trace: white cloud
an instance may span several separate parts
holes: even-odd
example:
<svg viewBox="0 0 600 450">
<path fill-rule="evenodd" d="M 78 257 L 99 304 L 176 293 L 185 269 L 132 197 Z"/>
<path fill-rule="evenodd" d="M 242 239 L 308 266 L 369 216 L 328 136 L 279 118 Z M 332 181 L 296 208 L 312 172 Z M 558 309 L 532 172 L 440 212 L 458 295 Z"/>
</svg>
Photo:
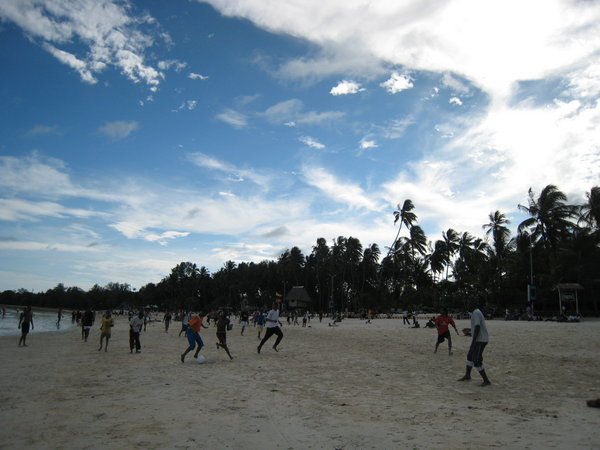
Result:
<svg viewBox="0 0 600 450">
<path fill-rule="evenodd" d="M 360 148 L 363 149 L 377 148 L 378 146 L 376 142 L 377 141 L 372 140 L 364 139 L 360 141 Z"/>
<path fill-rule="evenodd" d="M 381 87 L 385 88 L 388 93 L 393 94 L 409 89 L 413 87 L 412 79 L 407 75 L 402 75 L 394 71 L 388 80 L 380 84 Z"/>
<path fill-rule="evenodd" d="M 353 94 L 367 90 L 361 87 L 361 85 L 353 81 L 343 80 L 330 90 L 330 94 L 334 96 Z"/>
<path fill-rule="evenodd" d="M 319 149 L 324 149 L 325 147 L 326 146 L 319 142 L 315 139 L 309 136 L 304 136 L 299 138 L 299 141 L 308 146 L 312 148 Z"/>
<path fill-rule="evenodd" d="M 128 5 L 106 0 L 82 0 L 75 2 L 64 0 L 6 0 L 0 3 L 0 18 L 16 23 L 31 38 L 40 42 L 43 47 L 61 62 L 76 70 L 84 82 L 97 83 L 97 75 L 108 66 L 113 66 L 123 72 L 132 82 L 145 82 L 153 91 L 157 89 L 163 75 L 144 61 L 144 52 L 153 45 L 153 39 L 150 34 L 156 25 L 154 19 L 146 15 L 131 16 Z M 74 42 L 82 44 L 87 50 L 86 54 L 76 55 L 58 47 Z M 148 28 L 147 32 L 142 30 Z"/>
<path fill-rule="evenodd" d="M 189 78 L 193 80 L 206 80 L 210 77 L 195 73 L 191 72 L 193 73 L 189 73 L 188 78 Z"/>
<path fill-rule="evenodd" d="M 134 121 L 129 122 L 127 121 L 116 121 L 107 123 L 99 128 L 99 132 L 111 138 L 116 139 L 122 139 L 127 137 L 133 132 L 139 128 L 139 124 Z"/>
<path fill-rule="evenodd" d="M 198 102 L 195 100 L 187 100 L 182 103 L 177 109 L 172 110 L 173 112 L 177 112 L 185 110 L 194 110 L 197 106 Z"/>
<path fill-rule="evenodd" d="M 248 121 L 247 117 L 243 114 L 237 111 L 231 109 L 227 109 L 220 113 L 216 117 L 220 120 L 234 127 L 235 128 L 240 129 L 244 128 L 248 125 Z"/>
<path fill-rule="evenodd" d="M 454 104 L 462 107 L 463 103 L 460 99 L 461 98 L 456 97 L 452 97 L 449 99 L 449 103 L 452 104 Z"/>
<path fill-rule="evenodd" d="M 326 111 L 322 112 L 312 111 L 305 111 L 303 102 L 298 99 L 291 99 L 276 104 L 268 108 L 262 115 L 270 122 L 283 124 L 287 126 L 308 125 L 313 125 L 336 121 L 344 117 L 346 113 L 339 111 Z"/>
<path fill-rule="evenodd" d="M 166 60 L 164 61 L 159 61 L 157 65 L 160 70 L 168 70 L 172 68 L 177 72 L 181 71 L 187 67 L 187 63 L 176 60 Z"/>
<path fill-rule="evenodd" d="M 212 156 L 199 152 L 188 154 L 188 159 L 195 165 L 201 168 L 224 173 L 228 176 L 227 181 L 241 182 L 248 180 L 264 188 L 268 188 L 270 183 L 271 177 L 267 175 L 262 174 L 255 170 L 239 168 L 229 163 L 220 160 Z M 234 196 L 232 194 L 219 193 L 222 195 Z"/>
<path fill-rule="evenodd" d="M 302 172 L 306 183 L 317 188 L 328 197 L 337 202 L 342 203 L 352 208 L 357 208 L 372 211 L 378 211 L 382 208 L 375 201 L 368 197 L 360 187 L 354 184 L 340 181 L 333 175 L 323 168 L 319 167 L 304 166 Z"/>
</svg>

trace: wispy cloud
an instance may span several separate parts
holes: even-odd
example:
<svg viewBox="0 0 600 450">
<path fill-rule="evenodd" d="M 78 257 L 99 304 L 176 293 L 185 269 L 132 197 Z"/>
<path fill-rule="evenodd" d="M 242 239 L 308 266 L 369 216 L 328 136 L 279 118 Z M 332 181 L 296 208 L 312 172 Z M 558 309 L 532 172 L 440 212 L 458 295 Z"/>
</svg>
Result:
<svg viewBox="0 0 600 450">
<path fill-rule="evenodd" d="M 188 78 L 192 79 L 193 80 L 206 80 L 210 77 L 204 75 L 191 72 L 190 74 L 189 72 Z"/>
<path fill-rule="evenodd" d="M 36 125 L 26 133 L 26 137 L 35 137 L 44 135 L 55 134 L 55 135 L 60 133 L 59 128 L 56 126 L 40 125 Z"/>
<path fill-rule="evenodd" d="M 113 139 L 122 139 L 126 138 L 139 128 L 138 122 L 132 121 L 116 121 L 107 123 L 99 128 L 99 132 L 104 135 Z"/>
<path fill-rule="evenodd" d="M 244 128 L 248 125 L 248 121 L 247 116 L 237 111 L 231 109 L 227 109 L 222 112 L 216 116 L 220 120 L 234 127 L 235 128 L 240 129 Z"/>
<path fill-rule="evenodd" d="M 325 145 L 321 143 L 314 138 L 309 136 L 303 136 L 299 138 L 299 141 L 308 146 L 312 148 L 319 149 L 324 149 Z"/>
<path fill-rule="evenodd" d="M 199 152 L 188 154 L 188 159 L 195 165 L 202 168 L 223 173 L 227 175 L 227 181 L 240 182 L 248 180 L 264 188 L 268 188 L 270 183 L 271 177 L 267 175 L 262 174 L 255 170 L 249 169 L 239 168 L 229 163 L 220 160 L 212 156 Z"/>
<path fill-rule="evenodd" d="M 269 122 L 283 124 L 287 126 L 308 125 L 317 125 L 336 121 L 342 119 L 346 113 L 339 111 L 325 111 L 321 112 L 313 111 L 306 111 L 303 102 L 298 99 L 291 99 L 276 104 L 270 107 L 262 114 Z"/>
</svg>

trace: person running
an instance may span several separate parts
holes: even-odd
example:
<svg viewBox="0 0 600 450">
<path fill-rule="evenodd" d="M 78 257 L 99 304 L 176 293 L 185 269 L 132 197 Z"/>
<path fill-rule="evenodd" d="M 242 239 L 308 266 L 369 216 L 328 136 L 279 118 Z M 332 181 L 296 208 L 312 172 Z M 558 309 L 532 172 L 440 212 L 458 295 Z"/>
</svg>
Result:
<svg viewBox="0 0 600 450">
<path fill-rule="evenodd" d="M 447 338 L 448 342 L 449 355 L 452 355 L 452 347 L 451 334 L 449 330 L 449 324 L 455 329 L 457 336 L 459 334 L 454 321 L 448 314 L 447 308 L 442 308 L 442 314 L 436 318 L 434 324 L 437 329 L 437 341 L 435 347 L 434 353 L 437 353 L 438 347 Z"/>
<path fill-rule="evenodd" d="M 279 311 L 277 303 L 273 303 L 273 307 L 268 313 L 266 319 L 266 324 L 267 330 L 264 337 L 257 348 L 257 352 L 260 354 L 261 349 L 264 344 L 273 334 L 277 334 L 277 338 L 273 347 L 274 351 L 278 351 L 277 347 L 283 338 L 283 334 L 280 328 L 281 323 L 279 320 Z"/>
<path fill-rule="evenodd" d="M 248 326 L 249 318 L 249 312 L 246 310 L 245 310 L 241 312 L 240 317 L 241 334 L 242 336 L 244 333 L 245 327 Z"/>
<path fill-rule="evenodd" d="M 163 321 L 165 325 L 165 332 L 168 333 L 169 328 L 172 317 L 171 313 L 168 311 L 167 310 L 163 318 Z"/>
<path fill-rule="evenodd" d="M 232 355 L 231 355 L 227 345 L 226 338 L 226 332 L 230 321 L 227 317 L 223 311 L 221 311 L 216 322 L 217 329 L 216 334 L 217 338 L 220 341 L 216 343 L 217 349 L 222 348 L 224 349 L 231 360 L 233 359 Z"/>
<path fill-rule="evenodd" d="M 106 339 L 104 349 L 106 353 L 109 341 L 111 334 L 111 330 L 114 325 L 114 321 L 111 316 L 111 311 L 107 310 L 102 318 L 100 330 L 101 330 L 100 342 L 100 346 L 98 350 L 99 351 L 103 350 L 102 349 L 103 340 Z"/>
<path fill-rule="evenodd" d="M 86 343 L 89 336 L 90 330 L 94 323 L 94 314 L 89 307 L 88 307 L 84 313 L 81 320 L 82 332 L 82 338 Z"/>
<path fill-rule="evenodd" d="M 186 333 L 189 345 L 188 347 L 181 356 L 181 362 L 184 363 L 185 357 L 189 352 L 193 350 L 197 347 L 194 358 L 197 358 L 199 353 L 201 349 L 204 345 L 199 333 L 202 327 L 202 313 L 191 317 L 188 322 Z"/>
<path fill-rule="evenodd" d="M 483 352 L 489 340 L 488 333 L 484 316 L 480 309 L 475 308 L 471 315 L 471 319 L 472 341 L 467 355 L 466 370 L 465 375 L 457 381 L 464 381 L 471 380 L 471 373 L 473 366 L 478 371 L 483 380 L 480 386 L 487 386 L 491 384 L 485 371 L 483 364 Z"/>
<path fill-rule="evenodd" d="M 265 319 L 265 315 L 261 312 L 259 311 L 257 316 L 256 319 L 256 323 L 258 330 L 258 338 L 260 341 L 261 337 L 261 334 L 263 330 L 266 321 Z"/>
<path fill-rule="evenodd" d="M 27 346 L 26 341 L 27 336 L 30 330 L 34 329 L 33 315 L 32 311 L 31 306 L 27 306 L 23 312 L 20 315 L 18 327 L 21 331 L 21 335 L 18 346 Z"/>
<path fill-rule="evenodd" d="M 133 353 L 134 346 L 136 350 L 136 353 L 140 353 L 141 349 L 140 336 L 144 322 L 144 313 L 141 309 L 137 315 L 132 317 L 129 323 L 130 326 L 129 335 L 130 353 Z"/>
</svg>

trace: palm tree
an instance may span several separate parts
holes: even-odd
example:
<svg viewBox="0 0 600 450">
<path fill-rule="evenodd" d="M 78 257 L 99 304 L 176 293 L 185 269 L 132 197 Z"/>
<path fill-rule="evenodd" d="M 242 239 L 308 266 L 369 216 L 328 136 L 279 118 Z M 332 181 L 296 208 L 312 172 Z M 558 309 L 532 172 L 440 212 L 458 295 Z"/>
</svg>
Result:
<svg viewBox="0 0 600 450">
<path fill-rule="evenodd" d="M 502 259 L 508 244 L 510 235 L 510 231 L 506 225 L 510 223 L 510 219 L 509 221 L 504 214 L 497 210 L 494 212 L 489 214 L 489 218 L 490 222 L 481 227 L 486 230 L 486 236 L 492 236 L 492 241 L 495 254 L 499 259 Z"/>
<path fill-rule="evenodd" d="M 547 185 L 540 193 L 539 197 L 536 199 L 531 187 L 528 192 L 529 197 L 528 202 L 528 206 L 518 205 L 519 209 L 529 214 L 531 216 L 520 223 L 518 227 L 519 233 L 529 229 L 533 241 L 541 243 L 544 247 L 556 250 L 557 245 L 560 240 L 573 225 L 569 220 L 574 216 L 575 210 L 571 205 L 566 204 L 567 196 L 554 185 Z"/>
<path fill-rule="evenodd" d="M 600 229 L 600 186 L 594 186 L 586 195 L 588 202 L 581 206 L 580 211 L 581 214 L 579 222 L 583 223 L 591 229 L 597 228 L 596 230 Z"/>
<path fill-rule="evenodd" d="M 399 203 L 397 206 L 398 209 L 393 213 L 395 218 L 394 225 L 400 220 L 400 223 L 398 231 L 393 243 L 392 244 L 388 253 L 388 256 L 393 252 L 397 244 L 397 243 L 403 223 L 407 227 L 411 227 L 413 223 L 417 221 L 417 216 L 411 211 L 414 209 L 414 205 L 410 199 L 406 199 L 403 204 L 401 209 Z"/>
<path fill-rule="evenodd" d="M 451 264 L 453 256 L 459 248 L 459 237 L 458 233 L 454 230 L 450 228 L 445 232 L 442 233 L 444 247 L 443 248 L 445 254 L 444 258 L 446 265 L 446 280 L 448 280 L 449 274 L 449 268 Z"/>
</svg>

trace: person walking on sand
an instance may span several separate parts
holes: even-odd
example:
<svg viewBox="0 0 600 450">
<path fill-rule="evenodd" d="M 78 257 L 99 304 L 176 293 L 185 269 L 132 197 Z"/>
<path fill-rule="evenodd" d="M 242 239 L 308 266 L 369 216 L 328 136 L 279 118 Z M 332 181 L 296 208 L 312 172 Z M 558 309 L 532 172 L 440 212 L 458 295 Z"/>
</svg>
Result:
<svg viewBox="0 0 600 450">
<path fill-rule="evenodd" d="M 27 306 L 23 312 L 20 315 L 18 327 L 21 331 L 21 335 L 18 346 L 27 346 L 26 341 L 27 335 L 29 331 L 34 329 L 33 316 L 31 306 Z"/>
<path fill-rule="evenodd" d="M 164 314 L 163 320 L 165 328 L 165 332 L 168 333 L 169 328 L 172 317 L 171 313 L 168 311 L 166 311 L 165 316 Z"/>
<path fill-rule="evenodd" d="M 92 328 L 94 321 L 94 314 L 90 308 L 88 307 L 84 313 L 81 320 L 82 332 L 82 338 L 86 343 L 89 336 L 90 329 Z"/>
<path fill-rule="evenodd" d="M 100 330 L 101 330 L 100 342 L 100 346 L 98 350 L 99 351 L 103 350 L 102 349 L 103 340 L 106 339 L 104 349 L 106 353 L 109 341 L 111 334 L 111 330 L 114 325 L 114 321 L 111 316 L 111 311 L 107 310 L 102 318 Z"/>
<path fill-rule="evenodd" d="M 277 338 L 273 347 L 274 351 L 278 351 L 277 347 L 283 338 L 283 334 L 280 328 L 281 323 L 279 320 L 279 311 L 277 303 L 273 303 L 273 307 L 268 313 L 266 319 L 266 325 L 267 329 L 264 337 L 257 348 L 257 352 L 260 354 L 261 349 L 264 344 L 273 334 L 277 334 Z"/>
<path fill-rule="evenodd" d="M 193 350 L 197 347 L 194 358 L 197 358 L 199 353 L 201 349 L 204 345 L 199 333 L 203 325 L 202 322 L 202 313 L 191 317 L 188 322 L 186 333 L 189 345 L 188 347 L 181 356 L 181 362 L 184 363 L 185 357 L 189 352 Z"/>
<path fill-rule="evenodd" d="M 132 317 L 129 323 L 130 326 L 129 335 L 130 353 L 133 353 L 134 346 L 136 350 L 136 353 L 140 353 L 141 349 L 140 336 L 144 322 L 144 313 L 141 309 L 137 315 Z"/>
<path fill-rule="evenodd" d="M 219 342 L 216 343 L 217 349 L 222 348 L 224 349 L 231 360 L 233 359 L 232 355 L 231 355 L 227 345 L 226 339 L 226 335 L 227 329 L 231 321 L 227 317 L 223 311 L 221 311 L 216 322 L 217 332 L 216 330 L 216 335 Z"/>
<path fill-rule="evenodd" d="M 451 334 L 449 330 L 449 324 L 453 327 L 457 335 L 459 334 L 454 321 L 448 314 L 447 308 L 443 308 L 441 315 L 437 317 L 434 323 L 437 330 L 437 341 L 435 347 L 434 353 L 437 353 L 438 347 L 447 338 L 448 342 L 449 355 L 452 355 L 452 345 Z"/>
<path fill-rule="evenodd" d="M 478 371 L 483 380 L 480 386 L 487 386 L 491 384 L 485 371 L 483 364 L 483 352 L 489 340 L 489 338 L 485 319 L 483 314 L 479 308 L 475 308 L 471 315 L 471 319 L 472 341 L 467 355 L 466 370 L 465 375 L 457 381 L 467 381 L 471 379 L 471 373 L 473 366 Z"/>
</svg>

